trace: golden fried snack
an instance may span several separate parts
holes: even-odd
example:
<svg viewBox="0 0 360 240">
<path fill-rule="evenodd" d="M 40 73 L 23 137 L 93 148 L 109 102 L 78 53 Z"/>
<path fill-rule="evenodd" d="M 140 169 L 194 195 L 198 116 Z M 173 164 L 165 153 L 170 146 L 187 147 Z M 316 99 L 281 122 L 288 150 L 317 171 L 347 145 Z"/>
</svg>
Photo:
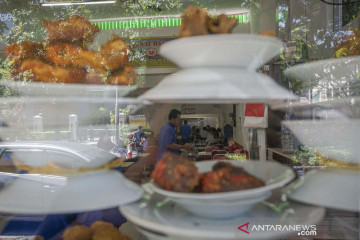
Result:
<svg viewBox="0 0 360 240">
<path fill-rule="evenodd" d="M 43 57 L 44 53 L 42 49 L 42 45 L 40 43 L 32 42 L 24 42 L 20 44 L 13 44 L 6 46 L 5 51 L 6 56 L 8 57 L 11 62 L 12 60 L 14 64 L 16 64 L 25 59 L 40 59 Z"/>
<path fill-rule="evenodd" d="M 43 62 L 39 60 L 27 59 L 22 62 L 18 69 L 17 69 L 19 73 L 22 73 L 31 79 L 35 81 L 49 82 L 54 83 L 83 83 L 86 75 L 86 73 L 84 70 L 72 68 L 68 69 L 60 67 L 53 66 Z"/>
<path fill-rule="evenodd" d="M 64 19 L 52 21 L 43 21 L 43 25 L 45 26 L 48 31 L 48 40 L 51 41 L 84 41 L 91 42 L 98 31 L 99 33 L 99 28 L 96 26 L 91 24 L 85 17 L 79 16 L 74 16 L 69 19 Z"/>
<path fill-rule="evenodd" d="M 182 20 L 179 33 L 179 37 L 186 37 L 200 35 L 205 35 L 209 34 L 209 32 L 207 28 L 207 23 L 209 19 L 208 13 L 203 10 L 192 6 L 188 6 L 190 7 L 187 7 L 183 15 L 182 16 Z"/>
<path fill-rule="evenodd" d="M 100 54 L 94 51 L 91 51 L 81 47 L 64 42 L 57 42 L 46 47 L 45 54 L 46 59 L 56 65 L 64 67 L 72 66 L 77 67 L 83 67 L 100 68 L 104 68 L 102 58 Z"/>
<path fill-rule="evenodd" d="M 114 71 L 119 68 L 128 64 L 128 56 L 129 48 L 123 40 L 122 40 L 117 36 L 113 36 L 112 39 L 102 46 L 100 50 L 100 53 L 104 59 L 105 63 L 105 67 L 110 71 Z"/>
<path fill-rule="evenodd" d="M 123 240 L 123 237 L 119 230 L 114 227 L 112 228 L 105 228 L 101 230 L 94 233 L 92 237 L 92 240 Z"/>
<path fill-rule="evenodd" d="M 132 84 L 135 82 L 136 78 L 136 73 L 132 67 L 130 66 L 125 66 L 123 70 L 119 73 L 114 73 L 108 78 L 108 82 L 111 84 L 116 85 L 127 85 Z"/>
<path fill-rule="evenodd" d="M 90 228 L 84 225 L 76 225 L 74 226 L 69 228 L 65 230 L 65 231 L 63 234 L 63 239 L 66 240 L 91 240 L 92 238 L 92 232 Z"/>
<path fill-rule="evenodd" d="M 237 19 L 235 18 L 230 18 L 223 14 L 219 16 L 214 18 L 210 18 L 207 23 L 207 27 L 210 33 L 213 34 L 223 34 L 230 33 L 237 23 Z"/>
<path fill-rule="evenodd" d="M 111 228 L 111 229 L 115 228 L 116 229 L 113 225 L 113 224 L 103 221 L 99 220 L 101 221 L 97 221 L 92 224 L 91 227 L 90 227 L 93 233 L 104 230 L 105 229 Z"/>
</svg>

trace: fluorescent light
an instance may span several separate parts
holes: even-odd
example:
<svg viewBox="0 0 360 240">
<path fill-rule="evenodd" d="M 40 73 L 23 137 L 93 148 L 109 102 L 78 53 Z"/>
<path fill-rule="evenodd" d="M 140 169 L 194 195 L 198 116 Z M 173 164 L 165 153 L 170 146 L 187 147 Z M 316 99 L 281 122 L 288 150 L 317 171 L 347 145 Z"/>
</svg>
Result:
<svg viewBox="0 0 360 240">
<path fill-rule="evenodd" d="M 56 2 L 42 3 L 41 6 L 63 6 L 80 5 L 87 5 L 104 4 L 112 4 L 116 2 L 117 1 L 94 1 L 92 2 Z"/>
</svg>

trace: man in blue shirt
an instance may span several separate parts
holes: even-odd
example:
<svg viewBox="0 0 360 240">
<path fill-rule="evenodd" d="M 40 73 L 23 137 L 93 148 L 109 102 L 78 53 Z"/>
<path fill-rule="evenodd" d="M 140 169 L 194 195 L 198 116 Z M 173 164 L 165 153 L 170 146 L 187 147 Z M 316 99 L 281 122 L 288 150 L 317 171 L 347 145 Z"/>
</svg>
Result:
<svg viewBox="0 0 360 240">
<path fill-rule="evenodd" d="M 224 144 L 227 144 L 229 139 L 233 138 L 233 128 L 228 122 L 224 127 Z"/>
<path fill-rule="evenodd" d="M 142 153 L 143 149 L 143 144 L 145 137 L 145 135 L 143 131 L 142 130 L 142 126 L 140 126 L 142 125 L 138 126 L 138 130 L 134 132 L 133 140 L 135 145 L 136 151 L 137 149 L 137 154 L 138 154 Z"/>
<path fill-rule="evenodd" d="M 184 126 L 183 124 L 180 130 L 181 134 L 181 144 L 189 143 L 190 142 L 190 138 L 191 128 L 187 123 L 189 122 L 186 120 L 184 120 Z"/>
<path fill-rule="evenodd" d="M 176 133 L 174 129 L 174 127 L 180 125 L 180 122 L 181 112 L 175 109 L 174 109 L 170 111 L 168 118 L 169 121 L 160 129 L 159 137 L 159 141 L 158 152 L 157 161 L 159 161 L 164 153 L 166 152 L 170 152 L 178 155 L 178 151 L 182 149 L 191 149 L 193 148 L 191 144 L 187 143 L 183 145 L 177 144 L 176 139 Z"/>
</svg>

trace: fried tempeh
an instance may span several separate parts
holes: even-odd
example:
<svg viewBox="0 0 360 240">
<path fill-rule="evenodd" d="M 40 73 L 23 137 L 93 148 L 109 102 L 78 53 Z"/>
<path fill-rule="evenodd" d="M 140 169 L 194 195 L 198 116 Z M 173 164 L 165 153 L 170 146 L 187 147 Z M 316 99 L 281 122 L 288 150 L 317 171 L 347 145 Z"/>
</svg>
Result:
<svg viewBox="0 0 360 240">
<path fill-rule="evenodd" d="M 85 71 L 81 69 L 71 68 L 65 68 L 53 66 L 39 60 L 27 59 L 22 62 L 18 69 L 18 72 L 23 73 L 29 73 L 28 77 L 34 81 L 38 81 L 56 83 L 83 83 L 86 75 Z"/>
</svg>

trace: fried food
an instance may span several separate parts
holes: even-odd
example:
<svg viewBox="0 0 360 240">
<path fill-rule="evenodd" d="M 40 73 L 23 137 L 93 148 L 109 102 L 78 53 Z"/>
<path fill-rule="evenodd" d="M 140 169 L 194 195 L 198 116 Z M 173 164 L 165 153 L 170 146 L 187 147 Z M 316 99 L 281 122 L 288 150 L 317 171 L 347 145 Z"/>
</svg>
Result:
<svg viewBox="0 0 360 240">
<path fill-rule="evenodd" d="M 187 37 L 201 35 L 205 35 L 209 34 L 209 32 L 207 28 L 207 23 L 209 19 L 207 12 L 201 9 L 197 8 L 193 6 L 188 6 L 190 7 L 187 7 L 183 15 L 182 16 L 182 20 L 180 28 L 179 37 Z"/>
<path fill-rule="evenodd" d="M 90 228 L 84 225 L 76 225 L 74 226 L 69 228 L 65 230 L 65 231 L 63 234 L 63 239 L 66 240 L 91 240 L 92 238 L 92 232 Z"/>
<path fill-rule="evenodd" d="M 48 32 L 48 41 L 68 41 L 77 42 L 77 41 L 84 42 L 82 41 L 90 42 L 92 41 L 96 33 L 100 31 L 97 26 L 91 24 L 85 17 L 79 16 L 74 16 L 69 19 L 64 19 L 52 21 L 43 21 L 43 24 L 46 28 Z"/>
<path fill-rule="evenodd" d="M 54 64 L 58 66 L 67 67 L 86 67 L 97 68 L 101 69 L 104 68 L 103 61 L 101 55 L 95 51 L 91 51 L 81 47 L 64 42 L 57 42 L 46 47 L 45 54 L 46 59 Z"/>
<path fill-rule="evenodd" d="M 221 34 L 230 33 L 235 26 L 238 21 L 234 18 L 230 18 L 223 14 L 219 16 L 210 17 L 207 12 L 201 9 L 197 8 L 193 6 L 189 6 L 186 10 L 182 16 L 182 21 L 179 33 L 179 37 L 186 37 L 202 35 L 213 34 Z"/>
<path fill-rule="evenodd" d="M 90 227 L 93 232 L 94 233 L 100 231 L 104 230 L 102 229 L 112 228 L 116 228 L 113 225 L 113 224 L 103 221 L 98 221 L 94 222 L 91 226 L 92 227 Z"/>
<path fill-rule="evenodd" d="M 136 78 L 136 73 L 132 67 L 130 66 L 125 66 L 123 70 L 119 73 L 114 73 L 108 78 L 108 82 L 111 84 L 116 85 L 127 85 L 132 84 L 135 82 Z"/>
<path fill-rule="evenodd" d="M 102 46 L 100 50 L 100 53 L 104 59 L 105 67 L 110 71 L 115 71 L 115 70 L 128 64 L 128 56 L 129 48 L 123 40 L 122 40 L 117 36 L 113 36 L 112 39 Z"/>
<path fill-rule="evenodd" d="M 23 61 L 17 70 L 25 76 L 32 80 L 37 81 L 47 82 L 54 83 L 83 83 L 86 75 L 85 71 L 81 69 L 56 67 L 38 60 L 28 59 Z"/>
<path fill-rule="evenodd" d="M 42 59 L 44 55 L 44 53 L 42 49 L 42 45 L 40 43 L 32 42 L 24 42 L 20 44 L 13 44 L 6 46 L 5 51 L 6 56 L 7 56 L 10 61 L 13 61 L 13 64 L 16 64 L 25 59 Z"/>
<path fill-rule="evenodd" d="M 230 18 L 223 14 L 219 16 L 214 18 L 210 18 L 207 23 L 207 27 L 210 33 L 213 34 L 223 34 L 230 33 L 237 23 L 237 19 L 235 18 Z"/>
<path fill-rule="evenodd" d="M 199 185 L 201 175 L 198 171 L 194 163 L 180 156 L 168 152 L 163 155 L 161 159 L 157 164 L 151 176 L 159 186 L 167 190 L 170 190 L 178 192 L 189 192 L 194 191 L 195 187 Z"/>
<path fill-rule="evenodd" d="M 213 171 L 205 174 L 204 175 L 201 182 L 202 186 L 202 192 L 205 193 L 226 192 L 240 190 L 249 189 L 263 186 L 266 184 L 262 180 L 257 178 L 258 177 L 253 176 L 248 173 L 242 168 L 233 166 L 232 164 L 225 162 L 219 162 L 213 166 Z"/>
</svg>

